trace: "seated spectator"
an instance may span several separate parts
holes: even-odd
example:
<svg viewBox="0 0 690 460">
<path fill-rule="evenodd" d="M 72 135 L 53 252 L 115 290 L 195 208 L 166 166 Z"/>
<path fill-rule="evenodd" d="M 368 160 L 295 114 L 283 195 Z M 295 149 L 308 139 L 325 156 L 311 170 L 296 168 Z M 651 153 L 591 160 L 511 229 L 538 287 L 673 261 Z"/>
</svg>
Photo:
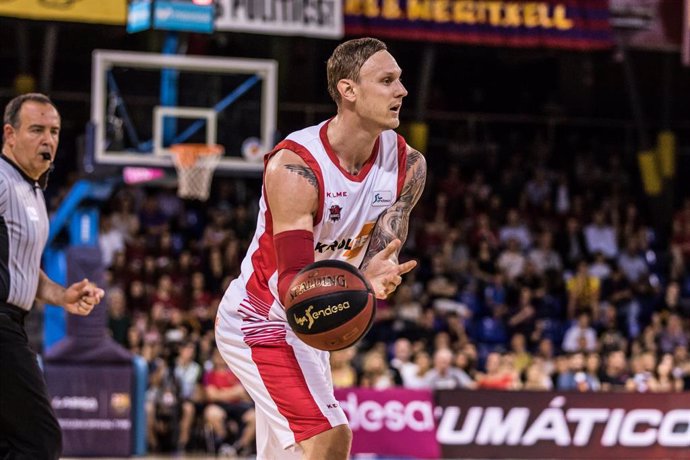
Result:
<svg viewBox="0 0 690 460">
<path fill-rule="evenodd" d="M 390 361 L 391 368 L 397 369 L 401 376 L 405 373 L 406 369 L 411 369 L 415 367 L 411 360 L 412 356 L 412 346 L 410 341 L 406 338 L 398 338 L 393 344 L 393 355 Z"/>
<path fill-rule="evenodd" d="M 588 256 L 588 249 L 586 244 L 584 235 L 582 231 L 580 222 L 575 216 L 571 216 L 566 221 L 565 229 L 557 235 L 556 247 L 566 268 L 571 269 L 575 268 L 578 262 Z"/>
<path fill-rule="evenodd" d="M 676 314 L 670 314 L 668 318 L 659 338 L 659 345 L 662 353 L 672 353 L 676 347 L 680 346 L 684 347 L 688 347 L 688 334 L 683 328 L 683 324 L 681 318 Z"/>
<path fill-rule="evenodd" d="M 638 241 L 636 236 L 629 236 L 625 249 L 618 257 L 618 263 L 623 273 L 629 282 L 634 285 L 641 282 L 646 283 L 649 272 L 647 264 L 643 256 L 639 251 Z"/>
<path fill-rule="evenodd" d="M 514 366 L 516 371 L 521 374 L 530 366 L 532 359 L 532 355 L 528 352 L 526 340 L 524 335 L 520 333 L 515 333 L 510 340 L 510 352 L 514 357 Z"/>
<path fill-rule="evenodd" d="M 567 280 L 566 286 L 568 302 L 567 310 L 568 314 L 568 319 L 574 319 L 579 312 L 587 312 L 591 315 L 594 322 L 598 319 L 600 295 L 600 281 L 588 273 L 588 266 L 586 261 L 582 260 L 577 264 L 577 271 L 571 278 Z"/>
<path fill-rule="evenodd" d="M 540 359 L 535 359 L 527 368 L 525 371 L 525 380 L 522 388 L 525 390 L 534 391 L 548 391 L 553 389 L 553 384 L 546 369 L 542 360 Z"/>
<path fill-rule="evenodd" d="M 413 363 L 414 367 L 408 367 L 404 368 L 402 373 L 403 385 L 405 388 L 414 389 L 419 389 L 428 388 L 428 383 L 426 377 L 427 372 L 432 368 L 432 362 L 431 358 L 427 352 L 423 350 L 418 350 L 413 357 Z"/>
<path fill-rule="evenodd" d="M 633 356 L 630 361 L 631 364 L 632 376 L 627 379 L 625 385 L 626 391 L 643 393 L 648 392 L 654 392 L 658 390 L 658 383 L 654 372 L 650 372 L 645 364 L 645 354 L 639 354 Z M 653 355 L 648 355 L 653 357 Z"/>
<path fill-rule="evenodd" d="M 601 370 L 601 358 L 598 352 L 594 352 L 586 355 L 585 362 L 585 372 L 587 377 L 587 381 L 590 391 L 601 391 L 601 383 L 599 377 Z"/>
<path fill-rule="evenodd" d="M 584 230 L 585 239 L 587 246 L 587 250 L 590 255 L 596 252 L 602 252 L 607 259 L 612 259 L 618 256 L 619 250 L 615 231 L 614 227 L 606 223 L 605 215 L 603 210 L 596 210 L 593 215 L 591 223 L 586 226 Z"/>
<path fill-rule="evenodd" d="M 520 215 L 518 210 L 513 208 L 508 211 L 505 224 L 499 229 L 499 240 L 502 245 L 507 246 L 510 240 L 515 240 L 518 244 L 519 249 L 523 251 L 528 250 L 531 245 L 531 235 L 529 229 L 521 220 Z"/>
<path fill-rule="evenodd" d="M 585 355 L 581 352 L 575 352 L 569 356 L 567 369 L 559 374 L 556 389 L 560 391 L 578 391 L 582 392 L 593 391 L 597 391 L 599 386 L 596 377 L 588 373 L 586 368 Z"/>
<path fill-rule="evenodd" d="M 674 359 L 672 354 L 668 353 L 661 357 L 655 371 L 655 376 L 658 383 L 656 391 L 661 392 L 676 392 L 683 391 L 683 386 L 682 371 L 674 368 Z"/>
<path fill-rule="evenodd" d="M 602 252 L 598 251 L 594 254 L 594 261 L 590 265 L 588 271 L 590 275 L 595 277 L 600 280 L 601 283 L 604 283 L 610 276 L 612 272 L 611 266 L 607 260 Z"/>
<path fill-rule="evenodd" d="M 629 378 L 629 374 L 627 364 L 625 353 L 621 350 L 613 350 L 605 357 L 603 369 L 599 377 L 602 387 L 602 391 L 621 391 L 625 389 L 626 382 Z"/>
<path fill-rule="evenodd" d="M 362 368 L 358 384 L 360 387 L 369 388 L 380 390 L 402 385 L 402 378 L 397 370 L 389 367 L 384 353 L 376 349 L 372 349 L 365 354 L 362 361 Z"/>
<path fill-rule="evenodd" d="M 331 352 L 330 357 L 331 372 L 334 388 L 351 388 L 357 385 L 357 372 L 351 363 L 356 354 L 356 347 L 350 347 L 345 349 Z"/>
<path fill-rule="evenodd" d="M 106 298 L 108 310 L 108 328 L 113 339 L 124 347 L 128 347 L 128 332 L 131 325 L 131 315 L 127 308 L 125 295 L 121 288 L 114 288 L 109 290 Z"/>
<path fill-rule="evenodd" d="M 597 344 L 597 337 L 596 332 L 591 326 L 590 314 L 583 312 L 578 315 L 577 320 L 565 333 L 562 345 L 563 350 L 570 353 L 577 352 L 590 352 L 596 350 Z"/>
<path fill-rule="evenodd" d="M 479 243 L 477 253 L 473 259 L 471 264 L 473 276 L 485 283 L 490 282 L 498 271 L 496 265 L 494 250 L 490 246 L 488 242 L 483 240 Z"/>
<path fill-rule="evenodd" d="M 665 321 L 672 313 L 683 317 L 690 317 L 690 299 L 682 297 L 681 287 L 678 281 L 674 280 L 671 280 L 666 287 L 664 291 L 664 295 L 660 298 L 655 308 L 660 314 L 663 321 Z"/>
<path fill-rule="evenodd" d="M 470 376 L 463 370 L 456 368 L 453 364 L 453 352 L 449 349 L 445 348 L 441 348 L 436 350 L 433 357 L 433 367 L 425 374 L 426 387 L 434 390 L 451 389 L 473 389 L 477 386 Z"/>
<path fill-rule="evenodd" d="M 511 237 L 507 242 L 506 247 L 499 255 L 496 264 L 499 270 L 504 272 L 509 282 L 513 281 L 523 273 L 526 261 L 526 259 L 521 250 L 519 241 Z"/>
<path fill-rule="evenodd" d="M 477 384 L 477 388 L 484 389 L 509 390 L 519 389 L 521 386 L 519 375 L 515 369 L 512 357 L 502 355 L 496 352 L 492 352 L 487 355 L 485 366 L 486 373 L 478 373 L 476 378 Z"/>
<path fill-rule="evenodd" d="M 539 237 L 537 246 L 529 252 L 528 259 L 534 266 L 535 271 L 541 275 L 548 271 L 560 272 L 563 268 L 563 264 L 560 256 L 553 247 L 553 234 L 549 231 L 543 231 Z"/>
<path fill-rule="evenodd" d="M 214 438 L 214 446 L 220 451 L 226 452 L 232 450 L 241 455 L 252 453 L 256 431 L 255 424 L 255 413 L 253 403 L 241 383 L 228 367 L 217 348 L 215 348 L 212 357 L 213 367 L 204 374 L 203 383 L 206 405 L 204 412 L 204 423 L 210 430 Z M 234 423 L 235 438 L 231 450 L 222 445 L 233 441 L 230 436 L 231 432 L 228 428 L 228 421 Z"/>
<path fill-rule="evenodd" d="M 518 304 L 510 309 L 507 315 L 506 322 L 509 329 L 515 334 L 519 334 L 524 337 L 530 337 L 535 328 L 536 314 L 536 309 L 533 304 L 532 299 L 532 290 L 527 287 L 521 287 L 519 296 Z"/>
</svg>

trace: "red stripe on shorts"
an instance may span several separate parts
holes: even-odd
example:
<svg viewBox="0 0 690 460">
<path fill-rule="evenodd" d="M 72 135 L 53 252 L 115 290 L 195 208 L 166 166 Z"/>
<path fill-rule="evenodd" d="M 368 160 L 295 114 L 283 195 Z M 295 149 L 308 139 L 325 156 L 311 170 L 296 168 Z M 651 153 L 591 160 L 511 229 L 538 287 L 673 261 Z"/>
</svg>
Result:
<svg viewBox="0 0 690 460">
<path fill-rule="evenodd" d="M 290 428 L 295 436 L 295 441 L 299 442 L 332 428 L 329 421 L 323 414 L 310 392 L 292 347 L 286 343 L 280 346 L 255 346 L 251 348 L 252 358 L 257 367 L 262 380 L 281 415 L 287 419 Z"/>
</svg>

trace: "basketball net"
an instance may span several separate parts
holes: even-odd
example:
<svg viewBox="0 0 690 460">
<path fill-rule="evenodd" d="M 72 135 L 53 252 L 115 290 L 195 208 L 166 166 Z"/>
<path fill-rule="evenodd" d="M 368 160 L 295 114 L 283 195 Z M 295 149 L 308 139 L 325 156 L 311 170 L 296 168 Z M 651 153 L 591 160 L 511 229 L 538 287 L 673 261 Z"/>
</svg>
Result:
<svg viewBox="0 0 690 460">
<path fill-rule="evenodd" d="M 172 154 L 173 161 L 178 177 L 178 197 L 186 199 L 197 199 L 203 201 L 208 199 L 213 174 L 224 152 L 223 146 L 215 144 L 175 144 L 170 147 Z"/>
</svg>

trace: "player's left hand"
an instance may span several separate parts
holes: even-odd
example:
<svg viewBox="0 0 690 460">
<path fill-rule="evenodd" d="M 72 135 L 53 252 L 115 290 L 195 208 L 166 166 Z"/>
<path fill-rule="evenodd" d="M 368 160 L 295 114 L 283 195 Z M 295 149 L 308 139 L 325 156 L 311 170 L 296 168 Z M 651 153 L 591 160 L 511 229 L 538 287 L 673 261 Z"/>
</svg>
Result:
<svg viewBox="0 0 690 460">
<path fill-rule="evenodd" d="M 389 243 L 386 247 L 374 256 L 370 261 L 363 273 L 369 281 L 376 295 L 377 299 L 386 299 L 393 292 L 402 281 L 402 275 L 412 270 L 418 263 L 413 260 L 399 264 L 397 258 L 397 252 L 403 243 L 398 238 Z"/>
<path fill-rule="evenodd" d="M 98 287 L 85 278 L 81 281 L 74 283 L 67 288 L 64 293 L 64 300 L 63 307 L 70 313 L 83 316 L 87 316 L 102 299 L 104 295 L 104 290 Z"/>
</svg>

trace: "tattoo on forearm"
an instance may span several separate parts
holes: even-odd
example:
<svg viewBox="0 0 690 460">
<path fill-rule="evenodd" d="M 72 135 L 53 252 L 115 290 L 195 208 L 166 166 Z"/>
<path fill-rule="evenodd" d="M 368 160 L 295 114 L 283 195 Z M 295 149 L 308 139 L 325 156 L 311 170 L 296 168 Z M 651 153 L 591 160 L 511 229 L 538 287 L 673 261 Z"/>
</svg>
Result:
<svg viewBox="0 0 690 460">
<path fill-rule="evenodd" d="M 408 154 L 406 172 L 406 182 L 396 203 L 379 217 L 378 221 L 370 238 L 370 243 L 363 261 L 361 268 L 365 269 L 372 257 L 382 250 L 392 241 L 397 238 L 404 243 L 407 237 L 409 228 L 409 219 L 412 209 L 418 201 L 423 191 L 426 178 L 426 163 L 421 153 L 412 149 Z"/>
<path fill-rule="evenodd" d="M 303 177 L 313 186 L 318 190 L 319 186 L 318 181 L 314 172 L 309 168 L 305 166 L 296 164 L 286 164 L 284 167 L 291 172 L 295 173 Z"/>
</svg>

